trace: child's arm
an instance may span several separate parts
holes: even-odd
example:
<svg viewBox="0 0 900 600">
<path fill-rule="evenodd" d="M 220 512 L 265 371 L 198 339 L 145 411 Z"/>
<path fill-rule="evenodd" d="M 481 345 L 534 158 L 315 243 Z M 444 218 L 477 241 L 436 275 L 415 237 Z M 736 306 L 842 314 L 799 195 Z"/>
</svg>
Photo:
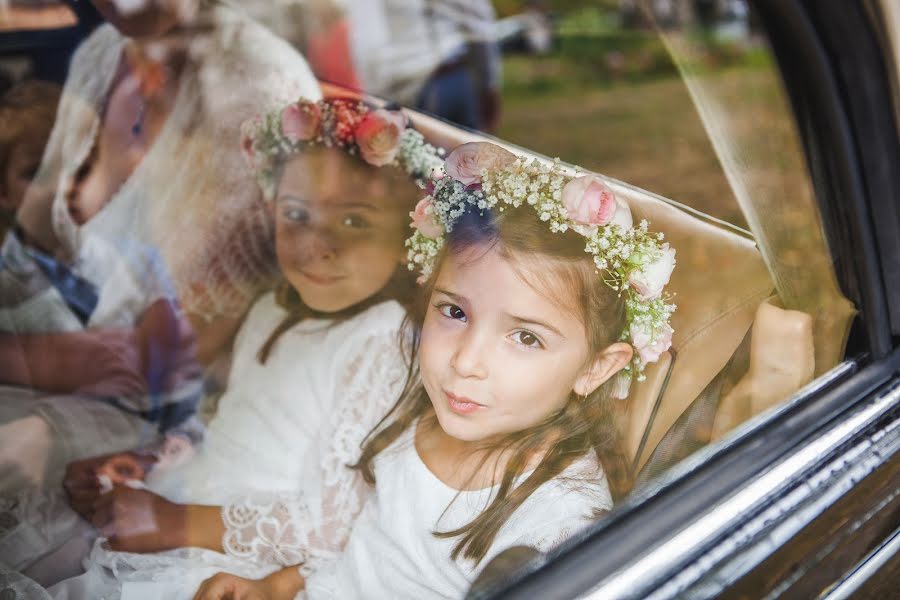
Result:
<svg viewBox="0 0 900 600">
<path fill-rule="evenodd" d="M 223 552 L 222 539 L 226 529 L 221 517 L 221 508 L 216 506 L 178 504 L 147 490 L 126 485 L 117 485 L 107 493 L 97 494 L 89 511 L 84 516 L 108 538 L 112 550 L 139 553 L 158 552 L 183 547 L 200 547 Z"/>
<path fill-rule="evenodd" d="M 36 334 L 0 334 L 0 382 L 29 387 L 53 393 L 68 393 L 81 392 L 107 396 L 131 396 L 168 391 L 175 383 L 175 373 L 186 365 L 192 365 L 194 348 L 190 326 L 185 318 L 180 316 L 170 301 L 161 298 L 144 311 L 133 329 L 112 329 Z"/>
<path fill-rule="evenodd" d="M 136 350 L 134 333 L 126 330 L 108 330 L 100 332 L 84 331 L 59 333 L 18 335 L 6 333 L 0 334 L 0 380 L 4 383 L 30 387 L 53 393 L 69 393 L 81 391 L 103 395 L 132 395 L 146 393 L 146 384 L 140 370 L 140 358 Z"/>
<path fill-rule="evenodd" d="M 226 573 L 219 573 L 203 582 L 195 595 L 193 600 L 219 600 L 234 599 L 257 600 L 293 600 L 296 596 L 305 586 L 305 580 L 300 574 L 297 566 L 291 566 L 276 572 L 261 580 L 250 580 Z"/>
</svg>

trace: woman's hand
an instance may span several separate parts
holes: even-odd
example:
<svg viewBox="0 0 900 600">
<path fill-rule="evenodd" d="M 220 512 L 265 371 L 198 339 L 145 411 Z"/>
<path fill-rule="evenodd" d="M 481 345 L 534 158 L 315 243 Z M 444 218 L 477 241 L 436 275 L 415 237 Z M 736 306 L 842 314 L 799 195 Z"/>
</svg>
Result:
<svg viewBox="0 0 900 600">
<path fill-rule="evenodd" d="M 292 566 L 278 571 L 261 580 L 250 580 L 226 573 L 219 573 L 203 582 L 194 596 L 194 600 L 292 600 L 303 587 L 305 583 L 296 566 Z"/>
<path fill-rule="evenodd" d="M 144 553 L 161 551 L 186 546 L 187 507 L 170 501 L 149 491 L 125 486 L 115 486 L 110 492 L 98 496 L 93 506 L 92 523 L 108 540 L 110 548 L 117 551 Z"/>
</svg>

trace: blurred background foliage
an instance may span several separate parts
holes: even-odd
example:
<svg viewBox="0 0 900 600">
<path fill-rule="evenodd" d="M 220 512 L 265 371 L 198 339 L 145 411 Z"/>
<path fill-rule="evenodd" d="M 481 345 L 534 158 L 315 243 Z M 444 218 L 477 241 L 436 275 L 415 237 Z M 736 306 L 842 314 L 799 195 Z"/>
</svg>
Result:
<svg viewBox="0 0 900 600">
<path fill-rule="evenodd" d="M 540 4 L 553 29 L 553 44 L 546 53 L 506 52 L 504 58 L 503 115 L 497 135 L 501 138 L 630 183 L 741 226 L 746 224 L 691 98 L 676 65 L 657 30 L 646 24 L 625 24 L 618 0 L 567 1 L 538 3 L 515 0 L 495 0 L 499 16 L 512 16 Z M 665 34 L 687 42 L 679 45 L 682 65 L 692 70 L 722 103 L 736 108 L 732 132 L 754 138 L 747 148 L 747 161 L 758 166 L 758 175 L 786 197 L 806 193 L 806 174 L 778 75 L 765 39 L 754 33 L 747 18 L 742 27 L 735 29 L 732 22 L 712 27 L 694 23 L 667 27 Z M 765 131 L 759 131 L 759 123 L 766 123 Z"/>
</svg>

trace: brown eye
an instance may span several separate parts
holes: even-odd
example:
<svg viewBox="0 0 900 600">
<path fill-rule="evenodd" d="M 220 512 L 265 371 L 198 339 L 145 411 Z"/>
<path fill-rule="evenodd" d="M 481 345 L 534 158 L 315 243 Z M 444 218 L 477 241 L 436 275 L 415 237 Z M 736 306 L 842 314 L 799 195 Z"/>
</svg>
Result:
<svg viewBox="0 0 900 600">
<path fill-rule="evenodd" d="M 527 347 L 532 348 L 538 348 L 543 347 L 538 337 L 534 334 L 528 331 L 521 331 L 516 334 L 516 341 L 520 344 Z"/>
<path fill-rule="evenodd" d="M 455 305 L 449 304 L 443 304 L 436 307 L 445 316 L 452 319 L 462 321 L 466 321 L 466 315 L 464 311 L 459 307 Z"/>
<path fill-rule="evenodd" d="M 285 209 L 282 213 L 287 220 L 300 223 L 304 223 L 309 221 L 309 212 L 303 209 L 294 207 L 290 207 Z"/>
<path fill-rule="evenodd" d="M 354 215 L 349 215 L 344 218 L 342 223 L 344 227 L 352 229 L 363 229 L 368 228 L 369 224 L 366 220 L 361 217 Z"/>
</svg>

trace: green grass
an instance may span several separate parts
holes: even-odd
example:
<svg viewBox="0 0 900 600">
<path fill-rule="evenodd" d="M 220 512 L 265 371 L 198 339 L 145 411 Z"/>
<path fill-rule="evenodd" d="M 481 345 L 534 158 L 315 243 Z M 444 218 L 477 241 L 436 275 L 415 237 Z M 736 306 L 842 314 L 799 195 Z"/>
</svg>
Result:
<svg viewBox="0 0 900 600">
<path fill-rule="evenodd" d="M 645 81 L 596 82 L 584 78 L 581 68 L 559 57 L 509 57 L 505 63 L 504 113 L 498 133 L 499 137 L 550 156 L 626 181 L 739 225 L 746 224 L 716 154 L 686 88 L 677 75 Z M 754 68 L 738 68 L 704 71 L 704 84 L 729 110 L 729 140 L 739 144 L 742 161 L 754 188 L 785 197 L 809 194 L 804 166 L 776 75 L 769 66 Z"/>
</svg>

